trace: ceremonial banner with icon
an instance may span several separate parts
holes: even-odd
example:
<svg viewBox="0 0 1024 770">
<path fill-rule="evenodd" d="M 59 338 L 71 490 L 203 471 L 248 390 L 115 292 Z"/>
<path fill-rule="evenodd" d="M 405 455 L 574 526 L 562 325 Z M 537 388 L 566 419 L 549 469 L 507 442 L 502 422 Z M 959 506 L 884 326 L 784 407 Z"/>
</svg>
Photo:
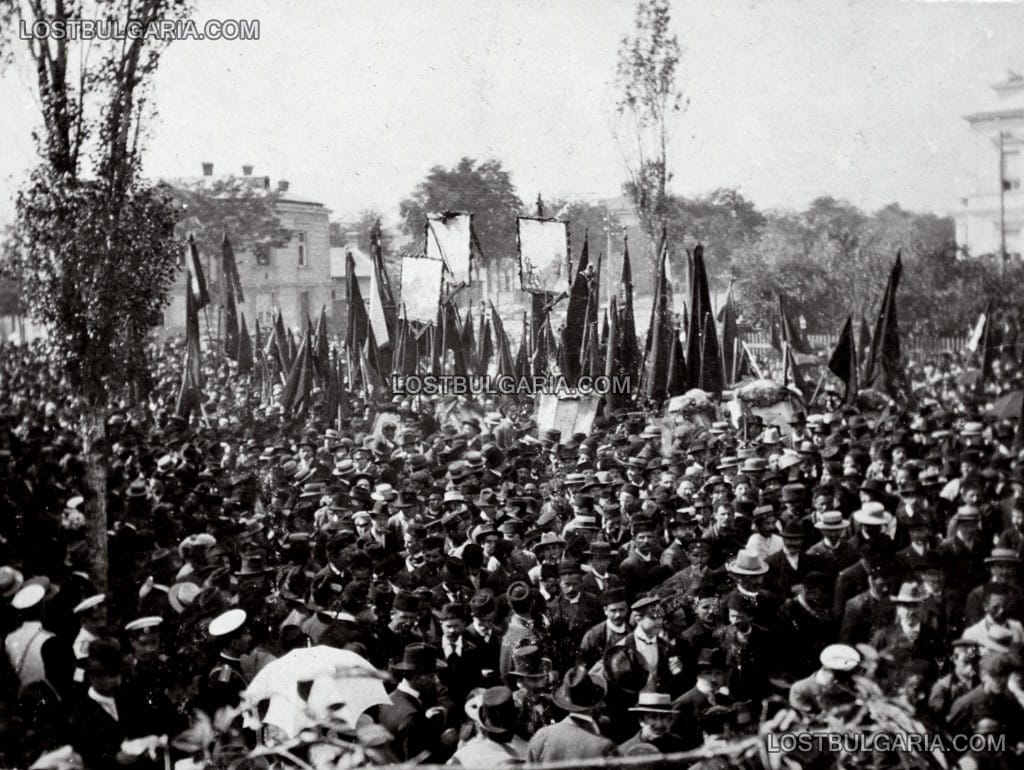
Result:
<svg viewBox="0 0 1024 770">
<path fill-rule="evenodd" d="M 471 279 L 472 214 L 465 212 L 444 212 L 436 214 L 428 214 L 426 218 L 426 239 L 425 252 L 427 257 L 444 262 L 450 274 L 452 282 L 469 284 Z"/>
<path fill-rule="evenodd" d="M 568 292 L 570 285 L 570 269 L 568 224 L 565 220 L 518 217 L 518 241 L 521 287 L 524 291 Z"/>
<path fill-rule="evenodd" d="M 555 428 L 561 432 L 561 443 L 567 443 L 575 433 L 590 435 L 597 413 L 600 397 L 595 395 L 575 396 L 561 396 L 554 394 L 544 394 L 539 397 L 539 401 L 535 413 L 535 418 L 539 433 Z"/>
<path fill-rule="evenodd" d="M 404 307 L 404 317 L 408 320 L 427 324 L 436 322 L 438 303 L 441 290 L 443 265 L 440 260 L 422 256 L 405 254 L 402 258 L 401 301 Z"/>
</svg>

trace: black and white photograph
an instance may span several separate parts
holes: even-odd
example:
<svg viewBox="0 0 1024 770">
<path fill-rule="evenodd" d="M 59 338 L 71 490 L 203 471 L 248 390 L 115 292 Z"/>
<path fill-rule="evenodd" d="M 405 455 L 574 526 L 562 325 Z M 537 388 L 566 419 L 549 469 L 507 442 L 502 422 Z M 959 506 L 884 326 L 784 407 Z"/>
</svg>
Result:
<svg viewBox="0 0 1024 770">
<path fill-rule="evenodd" d="M 346 0 L 0 0 L 0 770 L 352 770 L 362 767 L 487 770 L 1013 770 L 1024 760 L 1024 0 Z"/>
</svg>

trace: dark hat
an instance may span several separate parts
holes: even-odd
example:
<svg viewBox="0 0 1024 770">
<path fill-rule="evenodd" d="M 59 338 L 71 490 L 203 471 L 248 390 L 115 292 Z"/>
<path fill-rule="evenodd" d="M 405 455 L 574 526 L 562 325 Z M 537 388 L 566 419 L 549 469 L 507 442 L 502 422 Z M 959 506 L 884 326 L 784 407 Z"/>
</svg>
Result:
<svg viewBox="0 0 1024 770">
<path fill-rule="evenodd" d="M 697 666 L 698 670 L 703 670 L 724 669 L 726 664 L 725 654 L 724 651 L 718 648 L 704 648 L 700 650 L 697 662 Z"/>
<path fill-rule="evenodd" d="M 254 551 L 242 555 L 241 569 L 234 574 L 238 577 L 249 577 L 265 575 L 273 570 L 265 565 L 265 554 L 261 551 Z"/>
<path fill-rule="evenodd" d="M 600 599 L 603 606 L 609 606 L 615 604 L 627 602 L 627 594 L 623 587 L 617 586 L 608 588 L 602 592 Z"/>
<path fill-rule="evenodd" d="M 526 582 L 518 581 L 509 586 L 506 593 L 506 597 L 510 602 L 525 601 L 529 600 L 531 595 L 530 589 Z"/>
<path fill-rule="evenodd" d="M 479 723 L 486 732 L 493 733 L 507 733 L 513 731 L 518 724 L 517 713 L 511 690 L 504 686 L 496 686 L 488 689 L 483 693 L 479 714 Z"/>
<path fill-rule="evenodd" d="M 606 687 L 598 680 L 590 675 L 588 669 L 585 665 L 577 665 L 566 672 L 562 685 L 554 694 L 552 698 L 554 704 L 563 710 L 572 713 L 583 713 L 591 711 L 601 706 L 606 692 Z"/>
<path fill-rule="evenodd" d="M 469 608 L 471 615 L 475 617 L 486 617 L 492 614 L 496 611 L 496 602 L 493 592 L 489 589 L 481 589 L 470 599 Z"/>
<path fill-rule="evenodd" d="M 415 643 L 406 646 L 401 661 L 392 665 L 393 669 L 398 672 L 427 674 L 436 672 L 447 668 L 447 664 L 438 657 L 436 648 L 431 645 L 423 643 Z"/>
<path fill-rule="evenodd" d="M 551 670 L 552 666 L 551 660 L 542 656 L 538 646 L 531 644 L 524 644 L 512 651 L 512 663 L 508 674 L 517 676 L 537 678 L 546 677 Z"/>
<path fill-rule="evenodd" d="M 393 609 L 397 611 L 415 613 L 419 612 L 420 608 L 420 599 L 414 594 L 407 591 L 399 591 L 394 600 L 393 605 Z"/>
<path fill-rule="evenodd" d="M 558 573 L 559 577 L 571 575 L 582 575 L 583 570 L 580 564 L 574 560 L 566 559 L 562 559 L 558 565 Z"/>
<path fill-rule="evenodd" d="M 466 618 L 466 607 L 460 603 L 447 603 L 438 615 L 438 621 L 455 620 L 459 620 L 465 622 Z"/>
</svg>

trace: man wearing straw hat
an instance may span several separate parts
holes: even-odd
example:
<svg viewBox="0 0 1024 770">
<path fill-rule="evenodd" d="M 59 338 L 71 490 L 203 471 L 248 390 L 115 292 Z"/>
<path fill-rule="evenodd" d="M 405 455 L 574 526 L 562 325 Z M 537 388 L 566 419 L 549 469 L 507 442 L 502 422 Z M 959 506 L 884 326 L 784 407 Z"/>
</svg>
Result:
<svg viewBox="0 0 1024 770">
<path fill-rule="evenodd" d="M 654 692 L 640 692 L 636 706 L 629 708 L 630 713 L 636 713 L 640 723 L 640 730 L 631 738 L 620 745 L 619 749 L 622 756 L 632 756 L 637 745 L 650 745 L 655 751 L 666 754 L 684 751 L 686 747 L 682 738 L 672 732 L 672 726 L 676 716 L 671 697 L 667 694 Z"/>
</svg>

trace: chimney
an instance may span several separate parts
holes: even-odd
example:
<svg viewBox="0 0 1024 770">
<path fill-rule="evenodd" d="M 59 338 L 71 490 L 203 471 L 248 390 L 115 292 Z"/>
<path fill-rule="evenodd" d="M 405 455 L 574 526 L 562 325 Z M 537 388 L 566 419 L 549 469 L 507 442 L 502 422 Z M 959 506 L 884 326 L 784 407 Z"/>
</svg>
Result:
<svg viewBox="0 0 1024 770">
<path fill-rule="evenodd" d="M 203 162 L 202 165 L 203 172 L 203 176 L 209 177 L 213 175 L 213 171 L 214 165 L 212 162 Z"/>
<path fill-rule="evenodd" d="M 244 176 L 247 177 L 251 176 L 253 171 L 253 165 L 247 164 L 242 166 L 242 171 Z"/>
<path fill-rule="evenodd" d="M 287 192 L 289 188 L 289 182 L 286 180 L 278 180 L 278 192 Z"/>
</svg>

